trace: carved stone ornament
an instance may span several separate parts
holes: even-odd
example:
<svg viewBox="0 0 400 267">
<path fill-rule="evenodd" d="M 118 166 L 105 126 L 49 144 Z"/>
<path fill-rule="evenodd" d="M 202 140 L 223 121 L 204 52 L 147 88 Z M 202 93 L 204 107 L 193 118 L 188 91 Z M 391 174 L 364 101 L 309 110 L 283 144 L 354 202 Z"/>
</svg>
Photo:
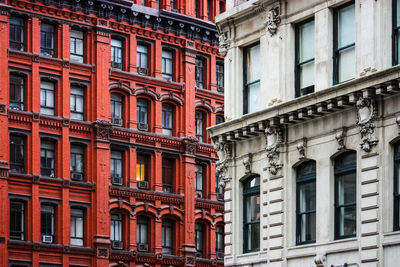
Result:
<svg viewBox="0 0 400 267">
<path fill-rule="evenodd" d="M 326 257 L 325 253 L 317 253 L 317 254 L 314 258 L 314 262 L 316 267 L 325 267 Z"/>
<path fill-rule="evenodd" d="M 372 147 L 378 143 L 378 139 L 375 137 L 374 130 L 375 126 L 374 121 L 376 117 L 376 112 L 377 108 L 374 102 L 371 98 L 367 97 L 360 97 L 356 103 L 358 119 L 356 122 L 360 129 L 362 143 L 360 145 L 363 150 L 367 153 L 371 151 Z"/>
<path fill-rule="evenodd" d="M 304 138 L 300 140 L 299 140 L 296 146 L 297 149 L 299 153 L 299 159 L 303 159 L 307 157 L 305 156 L 306 148 L 306 139 Z"/>
<path fill-rule="evenodd" d="M 196 153 L 198 142 L 198 141 L 195 137 L 191 136 L 185 136 L 185 137 L 183 141 L 184 148 L 185 154 L 195 155 Z"/>
<path fill-rule="evenodd" d="M 107 141 L 109 140 L 112 129 L 111 123 L 109 121 L 103 120 L 97 120 L 93 123 L 94 127 L 94 131 L 96 139 L 97 140 L 103 140 Z"/>
<path fill-rule="evenodd" d="M 396 117 L 396 122 L 399 128 L 399 132 L 398 132 L 400 136 L 400 115 L 399 113 Z"/>
<path fill-rule="evenodd" d="M 213 139 L 214 143 L 214 148 L 218 154 L 219 160 L 216 164 L 216 170 L 218 173 L 220 180 L 220 182 L 218 186 L 219 187 L 225 188 L 226 184 L 230 179 L 229 177 L 228 179 L 228 167 L 227 165 L 230 159 L 232 159 L 232 143 L 228 142 L 220 142 L 217 137 Z"/>
<path fill-rule="evenodd" d="M 281 21 L 279 11 L 279 7 L 274 7 L 270 9 L 267 14 L 267 22 L 266 24 L 267 30 L 270 34 L 272 36 L 277 32 L 278 26 L 279 25 Z"/>
<path fill-rule="evenodd" d="M 219 38 L 219 52 L 221 56 L 225 57 L 227 54 L 227 53 L 229 46 L 228 37 L 227 39 L 226 33 L 220 33 Z"/>
<path fill-rule="evenodd" d="M 280 161 L 279 156 L 279 148 L 282 143 L 282 131 L 280 127 L 276 126 L 271 126 L 273 127 L 268 127 L 265 129 L 266 147 L 267 157 L 269 162 L 269 166 L 268 167 L 269 171 L 272 175 L 276 175 L 283 165 Z"/>
<path fill-rule="evenodd" d="M 345 146 L 346 130 L 345 128 L 340 128 L 342 129 L 339 129 L 336 133 L 335 137 L 338 143 L 338 150 L 342 150 L 346 148 Z"/>
<path fill-rule="evenodd" d="M 245 168 L 245 174 L 250 174 L 251 172 L 252 156 L 251 154 L 247 154 L 249 155 L 243 160 L 243 164 Z"/>
</svg>

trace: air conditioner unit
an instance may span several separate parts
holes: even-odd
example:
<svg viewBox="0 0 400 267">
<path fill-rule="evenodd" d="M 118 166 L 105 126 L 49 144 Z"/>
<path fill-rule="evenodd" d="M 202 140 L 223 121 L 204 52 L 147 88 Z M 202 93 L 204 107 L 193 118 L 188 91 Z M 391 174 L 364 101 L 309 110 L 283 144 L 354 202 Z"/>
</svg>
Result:
<svg viewBox="0 0 400 267">
<path fill-rule="evenodd" d="M 83 175 L 84 174 L 80 173 L 73 172 L 72 174 L 71 172 L 71 177 L 73 180 L 82 181 L 83 179 Z"/>
<path fill-rule="evenodd" d="M 222 252 L 217 252 L 217 259 L 224 259 L 224 253 Z"/>
<path fill-rule="evenodd" d="M 138 123 L 138 130 L 144 131 L 148 131 L 148 124 L 146 123 Z"/>
<path fill-rule="evenodd" d="M 113 68 L 118 69 L 122 69 L 122 63 L 115 62 L 111 62 L 112 69 Z"/>
<path fill-rule="evenodd" d="M 138 74 L 147 75 L 148 71 L 148 69 L 146 68 L 138 67 L 137 70 Z"/>
<path fill-rule="evenodd" d="M 111 118 L 111 123 L 113 124 L 122 126 L 122 118 Z"/>
<path fill-rule="evenodd" d="M 112 240 L 112 244 L 111 242 L 112 249 L 116 249 L 121 250 L 123 249 L 123 242 L 121 241 L 116 240 Z"/>
<path fill-rule="evenodd" d="M 148 182 L 146 181 L 137 181 L 137 187 L 140 189 L 146 189 L 147 191 L 148 187 Z"/>
<path fill-rule="evenodd" d="M 144 244 L 140 243 L 138 245 L 138 251 L 143 252 L 148 252 L 148 244 Z"/>
<path fill-rule="evenodd" d="M 217 193 L 217 200 L 224 200 L 224 194 L 222 193 Z"/>
<path fill-rule="evenodd" d="M 117 185 L 122 185 L 122 177 L 116 176 L 112 176 L 114 177 L 111 177 L 112 184 Z"/>
<path fill-rule="evenodd" d="M 53 243 L 53 236 L 51 235 L 42 235 L 42 242 L 45 243 Z"/>
</svg>

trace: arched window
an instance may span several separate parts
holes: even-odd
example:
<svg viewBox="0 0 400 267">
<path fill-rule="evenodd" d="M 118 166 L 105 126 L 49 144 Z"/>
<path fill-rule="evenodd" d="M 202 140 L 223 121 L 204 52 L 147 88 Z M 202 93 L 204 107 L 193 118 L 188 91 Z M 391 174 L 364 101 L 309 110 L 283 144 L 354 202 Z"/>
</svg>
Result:
<svg viewBox="0 0 400 267">
<path fill-rule="evenodd" d="M 119 213 L 112 213 L 111 216 L 110 233 L 111 245 L 112 249 L 123 249 L 123 238 L 122 240 L 123 232 L 123 215 Z"/>
<path fill-rule="evenodd" d="M 356 152 L 350 151 L 336 158 L 334 163 L 335 183 L 335 239 L 339 239 L 353 237 L 356 235 Z"/>
<path fill-rule="evenodd" d="M 400 230 L 400 211 L 399 213 L 400 205 L 400 142 L 399 142 L 395 145 L 394 156 L 394 230 Z"/>
<path fill-rule="evenodd" d="M 201 258 L 205 257 L 204 256 L 204 247 L 205 241 L 204 243 L 205 235 L 205 225 L 201 223 L 195 223 L 195 243 L 196 253 L 196 257 Z"/>
<path fill-rule="evenodd" d="M 316 165 L 314 161 L 310 161 L 302 164 L 297 168 L 296 173 L 296 243 L 297 245 L 315 242 L 316 238 Z"/>
<path fill-rule="evenodd" d="M 162 128 L 163 126 L 162 132 L 163 134 L 171 136 L 173 135 L 173 109 L 174 109 L 172 105 L 165 103 L 163 104 L 162 105 Z"/>
<path fill-rule="evenodd" d="M 148 217 L 144 216 L 138 216 L 137 219 L 137 250 L 141 252 L 148 252 L 149 247 L 148 244 L 148 239 L 149 221 Z"/>
<path fill-rule="evenodd" d="M 244 211 L 243 213 L 244 217 L 244 227 L 243 231 L 244 239 L 244 253 L 256 251 L 259 251 L 260 245 L 260 176 L 254 176 L 249 178 L 244 181 L 243 199 L 244 203 L 243 205 Z"/>
<path fill-rule="evenodd" d="M 216 249 L 217 259 L 224 259 L 224 226 L 222 225 L 217 225 L 215 229 L 216 235 Z"/>
<path fill-rule="evenodd" d="M 123 115 L 123 99 L 122 95 L 116 93 L 112 93 L 111 96 L 111 123 L 117 125 L 122 126 L 123 122 L 122 117 L 123 119 L 122 113 Z"/>
<path fill-rule="evenodd" d="M 174 247 L 173 246 L 173 241 L 175 240 L 174 235 L 174 221 L 170 219 L 163 219 L 162 222 L 162 253 L 172 255 Z"/>
</svg>

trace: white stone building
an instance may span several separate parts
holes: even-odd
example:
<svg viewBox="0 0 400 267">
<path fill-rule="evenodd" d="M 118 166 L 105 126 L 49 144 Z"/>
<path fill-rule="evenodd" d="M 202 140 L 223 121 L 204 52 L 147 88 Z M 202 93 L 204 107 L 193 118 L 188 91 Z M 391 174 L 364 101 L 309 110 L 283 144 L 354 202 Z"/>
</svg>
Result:
<svg viewBox="0 0 400 267">
<path fill-rule="evenodd" d="M 258 0 L 243 1 L 235 0 L 234 5 L 216 19 L 220 34 L 220 51 L 225 57 L 225 114 L 226 122 L 208 129 L 219 155 L 218 170 L 225 192 L 225 266 L 335 266 L 375 266 L 400 267 L 400 82 L 399 50 L 400 0 L 288 0 L 284 1 Z"/>
</svg>

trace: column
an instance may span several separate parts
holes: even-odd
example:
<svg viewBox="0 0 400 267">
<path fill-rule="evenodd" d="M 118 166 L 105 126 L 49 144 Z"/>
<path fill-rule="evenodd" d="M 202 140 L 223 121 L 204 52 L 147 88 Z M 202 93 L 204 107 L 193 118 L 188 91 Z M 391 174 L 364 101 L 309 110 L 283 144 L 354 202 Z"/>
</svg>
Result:
<svg viewBox="0 0 400 267">
<path fill-rule="evenodd" d="M 162 176 L 162 155 L 161 151 L 155 151 L 154 158 L 154 176 L 153 176 L 155 180 L 154 183 L 154 190 L 157 191 L 163 191 Z M 158 231 L 157 233 L 159 233 Z M 161 203 L 160 204 L 161 206 Z"/>
<path fill-rule="evenodd" d="M 186 47 L 184 51 L 183 61 L 184 69 L 185 90 L 184 95 L 185 102 L 184 105 L 184 135 L 195 136 L 195 104 L 194 106 L 195 100 L 195 65 L 196 51 L 191 48 Z"/>
<path fill-rule="evenodd" d="M 215 91 L 217 90 L 216 79 L 216 56 L 213 54 L 212 54 L 210 59 L 209 70 L 209 84 L 208 88 L 211 90 Z"/>
<path fill-rule="evenodd" d="M 161 78 L 162 76 L 162 47 L 161 40 L 157 39 L 155 40 L 154 51 L 154 56 L 153 58 L 154 62 L 153 67 L 154 65 L 154 72 L 153 76 L 156 77 Z"/>
<path fill-rule="evenodd" d="M 128 56 L 129 57 L 128 68 L 127 70 L 130 72 L 137 72 L 137 68 L 136 63 L 137 63 L 136 48 L 137 44 L 136 35 L 131 33 L 129 36 L 129 46 L 127 47 L 127 51 L 129 51 Z"/>
</svg>

